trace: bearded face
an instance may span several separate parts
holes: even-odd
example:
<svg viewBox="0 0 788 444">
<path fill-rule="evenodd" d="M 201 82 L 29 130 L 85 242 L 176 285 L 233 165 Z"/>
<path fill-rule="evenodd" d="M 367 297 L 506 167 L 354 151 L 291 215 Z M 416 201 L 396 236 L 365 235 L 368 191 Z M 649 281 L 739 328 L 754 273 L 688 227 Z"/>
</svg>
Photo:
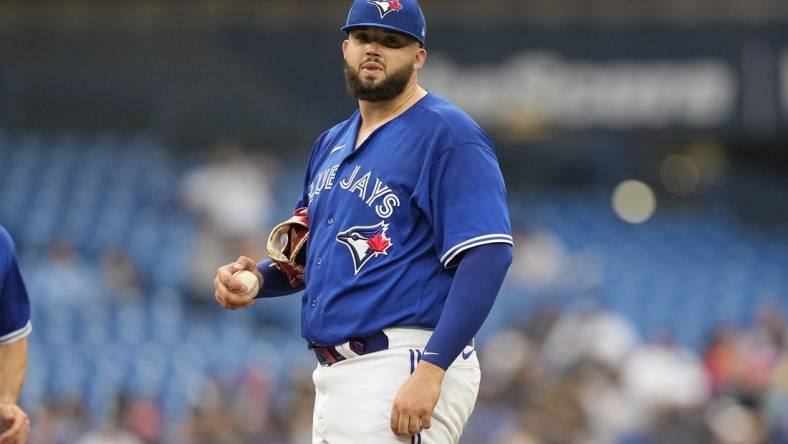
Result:
<svg viewBox="0 0 788 444">
<path fill-rule="evenodd" d="M 374 102 L 390 100 L 398 96 L 403 92 L 415 70 L 413 64 L 405 65 L 378 79 L 363 74 L 362 71 L 368 65 L 382 66 L 373 59 L 366 60 L 356 68 L 352 67 L 347 61 L 344 66 L 344 72 L 348 93 L 356 99 Z M 385 68 L 376 68 L 381 70 L 385 72 Z"/>
</svg>

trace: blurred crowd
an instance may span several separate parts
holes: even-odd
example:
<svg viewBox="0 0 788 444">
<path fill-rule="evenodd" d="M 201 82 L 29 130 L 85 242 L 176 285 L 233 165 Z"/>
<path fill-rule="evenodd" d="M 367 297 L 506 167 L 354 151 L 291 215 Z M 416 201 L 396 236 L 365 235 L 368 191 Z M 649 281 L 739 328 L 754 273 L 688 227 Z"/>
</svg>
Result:
<svg viewBox="0 0 788 444">
<path fill-rule="evenodd" d="M 522 323 L 488 337 L 478 348 L 484 372 L 477 407 L 461 442 L 468 444 L 657 444 L 712 443 L 727 444 L 788 443 L 788 355 L 785 322 L 779 311 L 764 307 L 748 328 L 721 324 L 699 354 L 674 343 L 666 332 L 643 341 L 629 320 L 590 301 L 562 306 L 545 306 L 526 316 Z M 100 423 L 86 415 L 86 407 L 80 399 L 53 399 L 33 412 L 34 422 L 31 444 L 146 443 L 202 444 L 215 443 L 302 443 L 310 441 L 313 391 L 309 369 L 278 377 L 262 367 L 253 365 L 208 376 L 185 416 L 167 419 L 156 399 L 119 397 L 113 411 Z"/>
<path fill-rule="evenodd" d="M 570 296 L 598 292 L 605 272 L 598 249 L 569 248 L 555 231 L 533 228 L 515 235 L 521 246 L 498 304 L 507 315 L 493 312 L 477 342 L 483 373 L 477 407 L 462 439 L 463 444 L 673 444 L 690 443 L 733 444 L 788 443 L 788 349 L 785 320 L 778 305 L 763 304 L 749 323 L 718 323 L 699 348 L 687 349 L 667 330 L 646 333 L 621 311 L 609 310 L 603 302 Z M 216 267 L 244 254 L 257 259 L 264 256 L 264 237 L 277 214 L 286 215 L 292 202 L 274 202 L 272 195 L 288 200 L 294 190 L 273 194 L 275 160 L 250 157 L 232 143 L 221 143 L 211 156 L 180 174 L 165 211 L 183 211 L 194 224 L 182 268 L 159 270 L 172 264 L 163 260 L 150 270 L 130 249 L 117 244 L 90 257 L 74 239 L 60 238 L 46 245 L 46 251 L 25 251 L 24 270 L 34 307 L 32 345 L 44 344 L 46 354 L 65 346 L 57 320 L 64 317 L 57 307 L 80 313 L 88 320 L 76 335 L 84 348 L 104 345 L 110 338 L 120 344 L 161 341 L 161 350 L 178 345 L 178 335 L 191 327 L 209 332 L 207 346 L 222 347 L 216 338 L 226 326 L 198 316 L 221 311 L 212 301 L 211 282 Z M 34 422 L 30 444 L 156 443 L 189 444 L 259 443 L 292 444 L 310 442 L 313 395 L 310 365 L 294 365 L 282 371 L 261 361 L 215 365 L 203 358 L 197 388 L 186 392 L 186 408 L 173 408 L 160 392 L 129 390 L 122 377 L 110 389 L 111 405 L 99 404 L 80 387 L 51 389 L 48 379 L 65 368 L 42 373 L 33 353 L 26 405 Z M 308 356 L 296 332 L 297 307 L 280 306 L 294 313 L 272 310 L 274 300 L 228 319 L 245 335 L 286 337 Z M 142 320 L 103 330 L 84 307 L 125 307 L 156 307 L 134 315 L 152 317 L 152 332 L 141 333 Z M 183 366 L 168 364 L 169 355 L 160 370 L 170 368 L 177 379 Z M 535 301 L 556 291 L 564 295 L 548 303 Z M 94 349 L 102 358 L 90 368 L 116 356 Z M 164 293 L 178 300 L 165 309 Z M 161 280 L 178 270 L 185 278 Z M 173 284 L 176 291 L 162 291 L 162 284 Z M 48 322 L 35 323 L 46 310 Z M 140 356 L 140 350 L 122 350 L 132 356 Z M 225 350 L 234 354 L 247 345 Z M 290 360 L 291 350 L 278 352 Z M 114 322 L 111 317 L 103 320 L 103 326 Z"/>
<path fill-rule="evenodd" d="M 582 303 L 561 309 L 546 306 L 518 328 L 500 332 L 489 339 L 481 355 L 485 375 L 477 409 L 469 426 L 465 443 L 522 444 L 576 443 L 655 444 L 708 443 L 732 444 L 788 443 L 788 350 L 785 346 L 785 322 L 779 312 L 765 307 L 748 328 L 720 325 L 699 354 L 674 343 L 667 331 L 643 341 L 626 319 L 593 303 Z M 486 423 L 496 427 L 473 427 Z"/>
</svg>

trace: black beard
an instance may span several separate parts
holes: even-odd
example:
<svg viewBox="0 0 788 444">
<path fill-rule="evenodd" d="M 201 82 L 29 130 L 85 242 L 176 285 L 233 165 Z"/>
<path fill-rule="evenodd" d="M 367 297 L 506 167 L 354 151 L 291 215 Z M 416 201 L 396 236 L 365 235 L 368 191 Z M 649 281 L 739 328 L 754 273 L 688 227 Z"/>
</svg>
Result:
<svg viewBox="0 0 788 444">
<path fill-rule="evenodd" d="M 393 72 L 376 86 L 367 86 L 360 80 L 359 71 L 353 69 L 345 62 L 344 71 L 347 89 L 349 94 L 356 99 L 374 102 L 390 100 L 400 95 L 405 89 L 410 79 L 413 72 L 413 66 L 405 66 L 401 69 Z"/>
</svg>

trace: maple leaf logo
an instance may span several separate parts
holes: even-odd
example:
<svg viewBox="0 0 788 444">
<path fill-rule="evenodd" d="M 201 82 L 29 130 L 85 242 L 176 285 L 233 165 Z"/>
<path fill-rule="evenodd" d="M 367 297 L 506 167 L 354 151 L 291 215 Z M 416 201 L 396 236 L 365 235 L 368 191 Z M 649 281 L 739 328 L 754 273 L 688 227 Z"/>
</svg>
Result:
<svg viewBox="0 0 788 444">
<path fill-rule="evenodd" d="M 389 240 L 385 238 L 384 233 L 380 232 L 367 240 L 367 244 L 372 251 L 376 253 L 384 253 L 386 249 L 390 246 Z"/>
</svg>

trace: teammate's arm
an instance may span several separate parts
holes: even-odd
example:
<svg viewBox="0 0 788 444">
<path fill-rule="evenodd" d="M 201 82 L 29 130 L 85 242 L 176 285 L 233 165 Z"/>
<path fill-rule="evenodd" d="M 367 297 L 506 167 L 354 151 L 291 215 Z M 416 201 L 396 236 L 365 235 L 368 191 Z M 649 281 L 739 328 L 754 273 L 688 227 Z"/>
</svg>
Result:
<svg viewBox="0 0 788 444">
<path fill-rule="evenodd" d="M 29 420 L 24 411 L 16 404 L 21 390 L 25 372 L 27 357 L 27 339 L 23 338 L 9 344 L 0 345 L 0 444 L 21 444 L 25 442 L 30 429 Z"/>
<path fill-rule="evenodd" d="M 29 420 L 26 414 L 17 404 L 25 374 L 27 358 L 27 336 L 31 331 L 29 302 L 26 289 L 17 263 L 14 243 L 5 229 L 0 225 L 0 444 L 23 444 L 26 440 L 30 430 Z"/>
</svg>

